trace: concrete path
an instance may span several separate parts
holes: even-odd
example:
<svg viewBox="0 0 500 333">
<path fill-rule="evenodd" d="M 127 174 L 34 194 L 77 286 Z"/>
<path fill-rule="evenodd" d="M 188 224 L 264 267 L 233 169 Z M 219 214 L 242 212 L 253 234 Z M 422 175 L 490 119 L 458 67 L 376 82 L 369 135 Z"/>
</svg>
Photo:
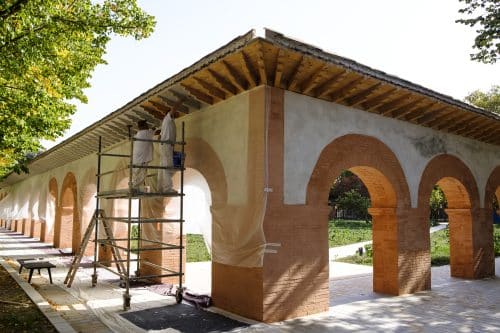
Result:
<svg viewBox="0 0 500 333">
<path fill-rule="evenodd" d="M 254 323 L 249 327 L 235 331 L 245 333 L 276 333 L 299 332 L 309 333 L 340 332 L 500 332 L 500 258 L 496 258 L 496 278 L 477 280 L 467 280 L 450 278 L 449 266 L 445 266 L 432 268 L 432 290 L 413 295 L 394 297 L 373 293 L 371 267 L 334 262 L 330 266 L 332 274 L 330 281 L 330 310 L 326 313 L 273 324 Z M 73 287 L 69 289 L 61 285 L 68 269 L 63 265 L 69 261 L 67 257 L 53 257 L 58 266 L 54 273 L 54 285 L 48 284 L 46 273 L 38 276 L 32 281 L 38 292 L 25 282 L 25 272 L 19 278 L 16 262 L 5 258 L 14 252 L 16 257 L 43 254 L 38 243 L 32 239 L 0 229 L 0 255 L 10 264 L 9 272 L 39 295 L 47 298 L 45 302 L 36 301 L 47 309 L 53 317 L 55 311 L 59 327 L 67 327 L 61 332 L 69 332 L 75 330 L 79 332 L 145 332 L 120 317 L 123 292 L 111 278 L 102 272 L 96 288 L 90 288 L 90 269 L 81 267 Z M 143 287 L 132 291 L 132 310 L 148 309 L 174 303 L 172 298 L 152 293 Z M 210 263 L 187 264 L 186 275 L 186 285 L 192 289 L 206 290 L 210 285 Z M 160 332 L 176 333 L 176 330 L 168 329 Z M 236 319 L 245 320 L 235 316 L 225 314 Z M 214 312 L 223 312 L 211 307 Z"/>
</svg>

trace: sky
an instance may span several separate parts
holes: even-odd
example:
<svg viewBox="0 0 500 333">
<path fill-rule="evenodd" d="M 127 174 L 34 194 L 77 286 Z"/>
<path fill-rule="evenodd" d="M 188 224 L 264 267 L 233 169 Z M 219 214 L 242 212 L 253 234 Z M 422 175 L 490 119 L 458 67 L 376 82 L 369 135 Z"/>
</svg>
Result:
<svg viewBox="0 0 500 333">
<path fill-rule="evenodd" d="M 350 59 L 460 100 L 474 90 L 488 91 L 491 86 L 500 84 L 500 64 L 488 65 L 471 61 L 469 56 L 475 35 L 474 29 L 454 22 L 462 16 L 457 11 L 463 5 L 457 0 L 323 0 L 254 0 L 250 1 L 232 0 L 218 0 L 214 1 L 194 0 L 171 1 L 167 0 L 138 0 L 139 5 L 147 12 L 156 18 L 157 23 L 154 34 L 147 39 L 139 41 L 114 35 L 108 46 L 105 58 L 108 64 L 96 67 L 91 80 L 91 87 L 84 91 L 89 99 L 87 104 L 78 104 L 71 127 L 64 136 L 53 142 L 43 141 L 44 146 L 48 148 L 77 133 L 125 104 L 152 87 L 184 69 L 236 37 L 254 29 L 269 28 L 327 51 Z"/>
</svg>

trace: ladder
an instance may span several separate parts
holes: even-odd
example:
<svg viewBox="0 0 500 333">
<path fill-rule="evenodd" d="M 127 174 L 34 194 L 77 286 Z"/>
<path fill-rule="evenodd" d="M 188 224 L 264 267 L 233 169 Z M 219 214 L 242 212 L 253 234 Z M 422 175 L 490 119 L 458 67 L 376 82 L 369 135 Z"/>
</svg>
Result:
<svg viewBox="0 0 500 333">
<path fill-rule="evenodd" d="M 92 234 L 94 229 L 99 221 L 101 221 L 106 235 L 106 239 L 112 244 L 110 245 L 115 245 L 115 241 L 113 240 L 113 236 L 110 224 L 106 218 L 103 210 L 101 209 L 95 211 L 86 231 L 82 240 L 78 253 L 74 257 L 64 282 L 67 286 L 69 288 L 72 284 L 79 266 L 84 255 L 85 250 L 88 243 Z M 111 246 L 112 253 L 114 261 L 117 265 L 118 272 L 122 274 L 125 272 L 125 268 L 119 252 L 116 246 Z"/>
</svg>

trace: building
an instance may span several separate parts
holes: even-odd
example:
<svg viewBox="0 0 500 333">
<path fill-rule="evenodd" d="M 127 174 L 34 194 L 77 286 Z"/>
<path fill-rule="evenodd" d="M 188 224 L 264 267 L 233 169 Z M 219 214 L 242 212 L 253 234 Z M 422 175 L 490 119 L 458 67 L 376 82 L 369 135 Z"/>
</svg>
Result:
<svg viewBox="0 0 500 333">
<path fill-rule="evenodd" d="M 500 199 L 500 117 L 420 86 L 267 30 L 264 36 L 256 36 L 252 31 L 235 39 L 72 137 L 40 155 L 30 165 L 31 174 L 11 175 L 1 183 L 1 218 L 4 225 L 58 246 L 76 249 L 95 207 L 97 142 L 101 135 L 103 148 L 118 152 L 128 149 L 128 126 L 141 118 L 158 127 L 165 111 L 174 108 L 182 113 L 176 124 L 184 122 L 186 130 L 186 184 L 200 188 L 206 200 L 197 202 L 197 209 L 208 213 L 202 220 L 210 225 L 212 260 L 212 295 L 215 306 L 256 320 L 271 322 L 328 310 L 328 191 L 335 177 L 346 168 L 359 176 L 369 190 L 372 204 L 374 264 L 373 291 L 396 295 L 430 289 L 429 198 L 434 185 L 439 184 L 447 196 L 450 225 L 451 275 L 473 280 L 494 275 L 494 261 L 491 213 L 494 198 Z M 125 170 L 103 181 L 108 188 L 122 188 L 129 182 Z M 105 170 L 122 170 L 127 162 L 121 161 L 103 166 Z M 176 257 L 159 256 L 158 263 L 175 263 Z M 126 209 L 122 204 L 105 206 L 106 211 Z M 161 238 L 171 237 L 171 230 L 160 230 Z"/>
</svg>

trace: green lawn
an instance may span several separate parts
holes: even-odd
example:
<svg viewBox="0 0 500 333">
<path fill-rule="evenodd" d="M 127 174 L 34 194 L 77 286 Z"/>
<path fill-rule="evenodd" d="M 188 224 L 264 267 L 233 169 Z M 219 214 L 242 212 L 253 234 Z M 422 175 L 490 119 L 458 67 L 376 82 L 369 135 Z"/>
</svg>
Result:
<svg viewBox="0 0 500 333">
<path fill-rule="evenodd" d="M 444 229 L 431 234 L 431 266 L 438 266 L 445 265 L 449 264 L 449 256 L 450 252 L 449 247 L 449 229 Z M 348 257 L 342 258 L 337 259 L 337 261 L 349 263 L 358 264 L 372 265 L 372 257 L 366 256 L 353 255 Z M 493 232 L 495 255 L 496 257 L 500 256 L 500 225 L 494 225 L 494 234 Z"/>
<path fill-rule="evenodd" d="M 187 258 L 187 262 L 191 262 L 210 261 L 211 259 L 210 254 L 209 254 L 203 239 L 203 235 L 193 234 L 187 234 L 187 243 L 186 248 Z"/>
<path fill-rule="evenodd" d="M 329 247 L 335 247 L 359 242 L 368 241 L 372 240 L 372 224 L 368 222 L 356 220 L 333 220 L 329 222 L 329 228 L 328 232 L 329 236 Z"/>
</svg>

